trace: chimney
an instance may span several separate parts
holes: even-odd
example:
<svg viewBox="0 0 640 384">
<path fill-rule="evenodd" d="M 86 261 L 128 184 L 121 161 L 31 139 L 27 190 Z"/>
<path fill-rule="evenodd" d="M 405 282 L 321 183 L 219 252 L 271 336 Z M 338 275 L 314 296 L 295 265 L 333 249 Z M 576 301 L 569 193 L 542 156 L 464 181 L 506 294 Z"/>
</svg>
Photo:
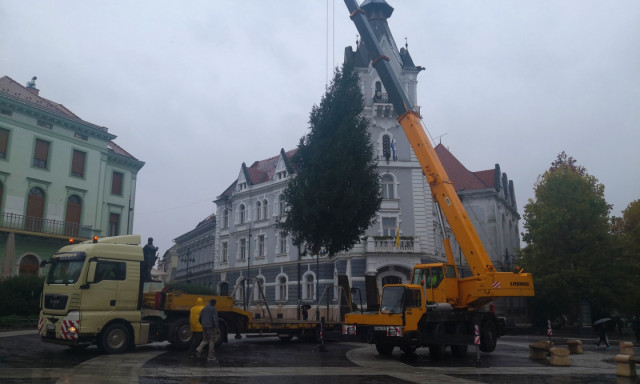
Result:
<svg viewBox="0 0 640 384">
<path fill-rule="evenodd" d="M 36 87 L 35 80 L 36 82 L 37 78 L 36 76 L 33 76 L 31 80 L 28 83 L 27 81 L 26 87 L 29 92 L 37 96 L 39 95 L 39 91 Z"/>
</svg>

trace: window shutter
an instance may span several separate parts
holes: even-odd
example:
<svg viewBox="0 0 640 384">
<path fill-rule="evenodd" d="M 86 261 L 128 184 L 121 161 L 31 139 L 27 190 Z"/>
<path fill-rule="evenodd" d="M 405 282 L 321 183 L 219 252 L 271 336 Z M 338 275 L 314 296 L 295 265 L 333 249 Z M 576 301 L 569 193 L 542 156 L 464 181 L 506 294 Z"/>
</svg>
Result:
<svg viewBox="0 0 640 384">
<path fill-rule="evenodd" d="M 72 175 L 82 177 L 84 176 L 85 153 L 77 150 L 73 150 L 72 167 L 71 171 Z"/>
<path fill-rule="evenodd" d="M 122 173 L 117 172 L 113 172 L 112 179 L 112 194 L 117 195 L 122 195 L 122 180 L 123 176 Z"/>
<path fill-rule="evenodd" d="M 8 141 L 9 131 L 5 129 L 0 129 L 0 158 L 5 158 L 7 157 L 7 153 Z"/>
<path fill-rule="evenodd" d="M 49 152 L 49 142 L 40 139 L 36 139 L 35 147 L 34 160 L 37 166 L 45 168 L 47 167 L 47 163 Z"/>
</svg>

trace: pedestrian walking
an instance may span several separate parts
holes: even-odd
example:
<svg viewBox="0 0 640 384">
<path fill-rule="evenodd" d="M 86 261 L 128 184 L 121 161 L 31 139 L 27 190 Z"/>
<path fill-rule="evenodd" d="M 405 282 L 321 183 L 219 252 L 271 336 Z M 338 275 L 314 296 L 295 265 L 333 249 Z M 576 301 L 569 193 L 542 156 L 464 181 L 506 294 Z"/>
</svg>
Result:
<svg viewBox="0 0 640 384">
<path fill-rule="evenodd" d="M 202 341 L 203 337 L 203 329 L 201 324 L 199 320 L 201 311 L 204 307 L 204 300 L 199 296 L 196 300 L 196 304 L 190 309 L 190 328 L 192 335 L 191 343 L 189 351 L 189 357 L 196 357 L 196 349 Z"/>
<path fill-rule="evenodd" d="M 608 341 L 605 323 L 611 319 L 609 318 L 604 318 L 594 322 L 593 327 L 599 339 L 596 345 L 596 348 L 599 348 L 601 343 L 604 343 L 607 349 L 610 349 L 610 345 Z"/>
<path fill-rule="evenodd" d="M 215 307 L 216 303 L 216 299 L 211 299 L 208 305 L 203 308 L 199 316 L 199 321 L 203 329 L 203 337 L 202 341 L 196 350 L 198 357 L 201 357 L 204 347 L 208 345 L 209 350 L 207 360 L 211 361 L 215 361 L 214 348 L 217 340 L 218 326 L 218 314 Z"/>
<path fill-rule="evenodd" d="M 633 316 L 632 323 L 632 327 L 634 331 L 637 343 L 638 342 L 640 342 L 640 315 L 637 314 Z"/>
</svg>

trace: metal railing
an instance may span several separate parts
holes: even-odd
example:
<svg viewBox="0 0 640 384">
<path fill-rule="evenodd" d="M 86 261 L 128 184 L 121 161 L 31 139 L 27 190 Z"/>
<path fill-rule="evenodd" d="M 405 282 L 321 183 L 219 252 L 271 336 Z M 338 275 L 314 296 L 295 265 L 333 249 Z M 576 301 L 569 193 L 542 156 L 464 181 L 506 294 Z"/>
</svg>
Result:
<svg viewBox="0 0 640 384">
<path fill-rule="evenodd" d="M 396 242 L 394 238 L 389 238 L 377 239 L 373 237 L 368 237 L 365 246 L 365 252 L 370 253 L 420 253 L 420 248 L 418 238 L 405 239 L 407 238 L 401 238 L 398 247 L 396 247 Z"/>
<path fill-rule="evenodd" d="M 0 229 L 6 229 L 54 235 L 60 236 L 75 237 L 83 239 L 89 239 L 98 232 L 91 227 L 93 226 L 82 225 L 75 223 L 48 219 L 5 212 L 0 212 Z"/>
</svg>

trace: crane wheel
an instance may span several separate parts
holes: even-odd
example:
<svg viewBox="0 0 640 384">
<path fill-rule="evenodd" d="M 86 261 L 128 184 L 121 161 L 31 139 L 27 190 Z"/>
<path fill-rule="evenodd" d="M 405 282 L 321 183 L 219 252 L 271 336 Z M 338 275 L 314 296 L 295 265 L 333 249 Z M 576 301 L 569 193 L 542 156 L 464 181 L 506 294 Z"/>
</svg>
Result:
<svg viewBox="0 0 640 384">
<path fill-rule="evenodd" d="M 376 349 L 380 355 L 385 356 L 389 356 L 392 354 L 394 347 L 392 344 L 384 343 L 377 343 L 376 345 Z"/>
<path fill-rule="evenodd" d="M 480 336 L 480 351 L 487 353 L 494 351 L 496 347 L 498 335 L 498 330 L 496 322 L 490 319 L 486 319 L 481 323 Z"/>
</svg>

